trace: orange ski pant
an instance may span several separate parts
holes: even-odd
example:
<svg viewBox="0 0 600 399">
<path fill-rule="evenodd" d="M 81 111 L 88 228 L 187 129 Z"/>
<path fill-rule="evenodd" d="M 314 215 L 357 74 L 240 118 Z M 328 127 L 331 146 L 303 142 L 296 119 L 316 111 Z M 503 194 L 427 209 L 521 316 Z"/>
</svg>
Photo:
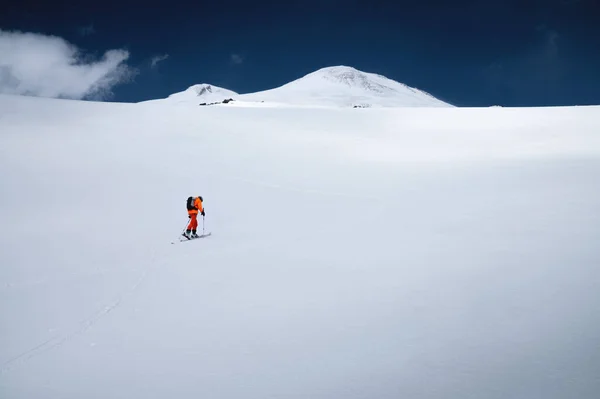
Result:
<svg viewBox="0 0 600 399">
<path fill-rule="evenodd" d="M 198 226 L 197 215 L 197 213 L 190 213 L 189 215 L 191 218 L 190 222 L 187 228 L 189 230 L 196 230 Z"/>
</svg>

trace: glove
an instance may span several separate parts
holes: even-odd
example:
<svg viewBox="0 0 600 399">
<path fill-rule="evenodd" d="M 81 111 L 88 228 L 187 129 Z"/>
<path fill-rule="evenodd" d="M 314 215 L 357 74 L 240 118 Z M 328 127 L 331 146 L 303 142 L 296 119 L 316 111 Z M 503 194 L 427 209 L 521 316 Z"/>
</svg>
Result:
<svg viewBox="0 0 600 399">
<path fill-rule="evenodd" d="M 204 218 L 205 215 L 205 213 L 204 209 L 201 213 L 201 214 Z"/>
</svg>

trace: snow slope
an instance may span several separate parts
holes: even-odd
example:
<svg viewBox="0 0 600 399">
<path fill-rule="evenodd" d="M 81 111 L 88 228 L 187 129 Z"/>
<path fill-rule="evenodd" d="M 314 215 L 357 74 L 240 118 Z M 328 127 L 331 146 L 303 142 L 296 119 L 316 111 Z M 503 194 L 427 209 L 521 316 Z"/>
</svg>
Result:
<svg viewBox="0 0 600 399">
<path fill-rule="evenodd" d="M 117 104 L 0 96 L 0 361 L 0 398 L 9 398 L 429 398 L 596 398 L 600 388 L 600 267 L 600 212 L 600 107 L 529 109 L 492 108 L 345 109 L 198 107 L 169 107 L 163 103 Z M 195 193 L 205 197 L 207 239 L 171 245 L 187 221 L 184 200 Z"/>
<path fill-rule="evenodd" d="M 213 86 L 213 93 L 206 93 L 206 87 L 212 88 L 207 84 L 193 86 L 182 92 L 170 95 L 167 99 L 154 101 L 184 103 L 195 105 L 202 103 L 220 102 L 227 98 L 233 98 L 238 102 L 233 105 L 250 106 L 258 106 L 264 102 L 267 106 L 283 106 L 340 107 L 344 108 L 353 107 L 367 108 L 376 107 L 448 107 L 452 106 L 437 99 L 428 93 L 405 85 L 380 75 L 363 72 L 351 67 L 342 66 L 324 68 L 277 88 L 256 93 L 240 94 Z M 203 94 L 199 97 L 195 94 L 201 90 Z"/>
</svg>

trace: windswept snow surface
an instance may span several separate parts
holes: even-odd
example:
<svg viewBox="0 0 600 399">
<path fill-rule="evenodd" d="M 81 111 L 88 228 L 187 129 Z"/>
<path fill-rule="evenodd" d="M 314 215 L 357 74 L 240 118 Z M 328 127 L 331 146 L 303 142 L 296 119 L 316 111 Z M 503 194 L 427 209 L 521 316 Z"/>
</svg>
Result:
<svg viewBox="0 0 600 399">
<path fill-rule="evenodd" d="M 600 391 L 600 211 L 600 107 L 529 109 L 334 109 L 223 107 L 168 107 L 164 103 L 115 104 L 0 96 L 0 243 L 0 398 L 55 398 L 261 398 L 457 398 L 597 398 Z M 187 220 L 184 199 L 199 194 L 205 198 L 208 238 L 172 245 Z"/>
</svg>

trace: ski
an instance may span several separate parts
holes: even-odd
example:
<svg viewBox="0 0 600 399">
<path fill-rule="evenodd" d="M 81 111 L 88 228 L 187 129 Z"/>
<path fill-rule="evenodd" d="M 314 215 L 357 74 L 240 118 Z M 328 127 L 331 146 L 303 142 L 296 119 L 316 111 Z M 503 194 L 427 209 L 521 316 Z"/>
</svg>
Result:
<svg viewBox="0 0 600 399">
<path fill-rule="evenodd" d="M 204 238 L 212 235 L 212 232 L 210 232 L 197 236 L 199 237 L 192 237 L 188 238 L 184 236 L 181 236 L 178 241 L 179 242 L 186 242 L 194 240 L 201 238 Z M 170 244 L 174 244 L 177 242 L 173 242 Z"/>
</svg>

